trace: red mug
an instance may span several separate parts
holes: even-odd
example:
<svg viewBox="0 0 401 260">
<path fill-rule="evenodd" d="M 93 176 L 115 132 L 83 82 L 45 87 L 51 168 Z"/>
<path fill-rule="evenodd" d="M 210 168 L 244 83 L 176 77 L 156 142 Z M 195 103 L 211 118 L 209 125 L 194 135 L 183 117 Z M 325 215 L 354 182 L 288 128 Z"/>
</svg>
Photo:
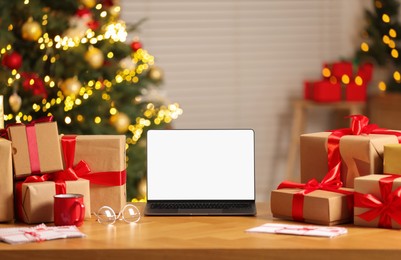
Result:
<svg viewBox="0 0 401 260">
<path fill-rule="evenodd" d="M 54 224 L 57 226 L 66 226 L 70 225 L 81 226 L 83 223 L 85 215 L 85 207 L 83 199 L 85 197 L 81 194 L 58 194 L 54 196 Z"/>
</svg>

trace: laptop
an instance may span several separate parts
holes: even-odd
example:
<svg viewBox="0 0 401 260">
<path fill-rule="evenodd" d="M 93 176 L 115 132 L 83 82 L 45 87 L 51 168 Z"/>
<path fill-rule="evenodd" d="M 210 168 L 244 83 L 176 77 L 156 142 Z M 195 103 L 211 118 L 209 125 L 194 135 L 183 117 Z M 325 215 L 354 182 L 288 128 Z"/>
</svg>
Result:
<svg viewBox="0 0 401 260">
<path fill-rule="evenodd" d="M 255 196 L 255 151 L 254 146 L 255 142 L 254 131 L 250 129 L 176 129 L 172 130 L 148 130 L 147 135 L 147 203 L 144 211 L 145 215 L 256 215 Z"/>
</svg>

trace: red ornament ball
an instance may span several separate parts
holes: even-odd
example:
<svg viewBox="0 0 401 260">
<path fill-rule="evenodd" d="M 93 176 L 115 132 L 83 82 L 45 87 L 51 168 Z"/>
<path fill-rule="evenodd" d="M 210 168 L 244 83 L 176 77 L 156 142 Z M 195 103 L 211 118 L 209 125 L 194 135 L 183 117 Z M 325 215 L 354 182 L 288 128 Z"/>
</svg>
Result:
<svg viewBox="0 0 401 260">
<path fill-rule="evenodd" d="M 15 69 L 18 70 L 22 65 L 22 56 L 18 53 L 14 51 L 15 52 L 13 52 L 9 54 L 5 54 L 2 60 L 2 64 L 11 70 Z"/>
<path fill-rule="evenodd" d="M 143 47 L 142 46 L 141 42 L 137 41 L 133 41 L 130 46 L 133 51 L 135 52 L 139 49 Z"/>
<path fill-rule="evenodd" d="M 23 79 L 22 85 L 25 91 L 31 91 L 33 95 L 38 96 L 42 96 L 43 98 L 47 98 L 48 94 L 45 88 L 45 84 L 38 74 L 37 74 L 33 72 L 22 72 L 21 75 Z"/>
</svg>

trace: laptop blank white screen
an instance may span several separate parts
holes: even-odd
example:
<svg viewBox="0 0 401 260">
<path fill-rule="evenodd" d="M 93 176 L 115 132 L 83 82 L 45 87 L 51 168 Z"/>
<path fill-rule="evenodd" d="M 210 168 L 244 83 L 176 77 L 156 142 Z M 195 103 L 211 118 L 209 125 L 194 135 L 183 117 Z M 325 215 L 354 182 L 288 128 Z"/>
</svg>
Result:
<svg viewBox="0 0 401 260">
<path fill-rule="evenodd" d="M 254 167 L 254 130 L 249 130 L 233 130 L 149 130 L 147 134 L 147 200 L 254 200 L 255 196 Z"/>
</svg>

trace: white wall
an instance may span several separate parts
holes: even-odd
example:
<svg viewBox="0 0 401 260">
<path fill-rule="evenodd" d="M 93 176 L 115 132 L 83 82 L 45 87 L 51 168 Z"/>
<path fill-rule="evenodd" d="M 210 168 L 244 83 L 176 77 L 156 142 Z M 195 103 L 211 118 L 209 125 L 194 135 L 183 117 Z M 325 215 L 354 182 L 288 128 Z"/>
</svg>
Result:
<svg viewBox="0 0 401 260">
<path fill-rule="evenodd" d="M 185 113 L 173 123 L 176 128 L 253 128 L 256 133 L 256 160 L 257 200 L 266 201 L 269 197 L 270 192 L 284 177 L 292 114 L 291 99 L 302 97 L 302 81 L 319 77 L 322 63 L 334 61 L 352 54 L 354 49 L 358 46 L 358 34 L 361 30 L 363 18 L 363 6 L 371 1 L 323 0 L 248 0 L 148 0 L 137 1 L 121 0 L 122 12 L 122 19 L 127 22 L 135 22 L 144 17 L 149 19 L 142 25 L 138 36 L 147 50 L 156 57 L 156 63 L 165 71 L 165 83 L 163 87 L 171 101 L 179 102 Z M 308 130 L 326 130 L 327 114 L 313 113 Z"/>
</svg>

